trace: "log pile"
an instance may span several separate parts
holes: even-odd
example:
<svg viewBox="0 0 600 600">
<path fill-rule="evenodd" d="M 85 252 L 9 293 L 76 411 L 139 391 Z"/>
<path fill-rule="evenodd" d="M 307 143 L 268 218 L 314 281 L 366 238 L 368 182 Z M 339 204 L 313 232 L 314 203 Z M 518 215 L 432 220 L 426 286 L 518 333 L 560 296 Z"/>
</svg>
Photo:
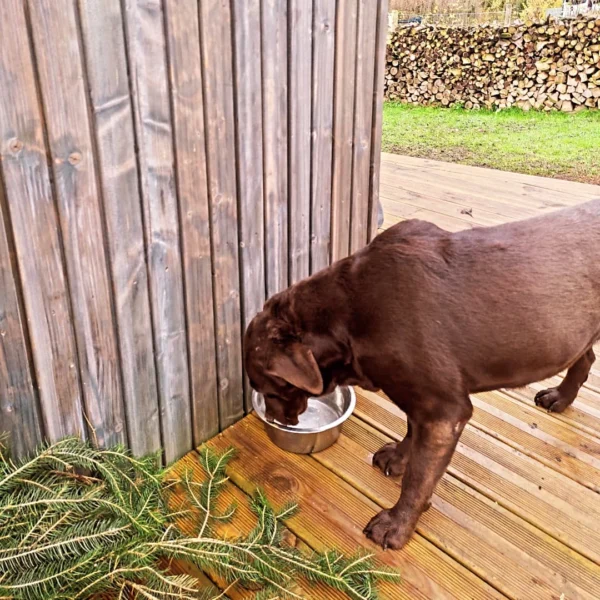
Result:
<svg viewBox="0 0 600 600">
<path fill-rule="evenodd" d="M 462 105 L 467 109 L 519 107 L 525 109 L 575 111 L 600 108 L 600 18 L 582 16 L 574 20 L 539 23 L 527 23 L 505 27 L 487 25 L 471 28 L 443 28 L 425 25 L 401 27 L 391 35 L 387 50 L 385 94 L 388 100 L 418 104 L 447 106 Z"/>
</svg>

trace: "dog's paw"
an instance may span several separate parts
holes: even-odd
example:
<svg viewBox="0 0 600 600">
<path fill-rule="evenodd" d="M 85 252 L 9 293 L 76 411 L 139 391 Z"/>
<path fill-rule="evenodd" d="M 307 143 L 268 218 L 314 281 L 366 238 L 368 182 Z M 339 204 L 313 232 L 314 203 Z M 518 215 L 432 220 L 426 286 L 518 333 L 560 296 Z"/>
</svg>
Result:
<svg viewBox="0 0 600 600">
<path fill-rule="evenodd" d="M 414 531 L 414 526 L 407 524 L 404 520 L 393 515 L 390 510 L 383 510 L 370 520 L 363 532 L 370 540 L 379 545 L 385 550 L 389 548 L 397 550 L 402 548 L 410 539 Z"/>
<path fill-rule="evenodd" d="M 400 476 L 404 473 L 408 460 L 408 453 L 402 452 L 401 443 L 388 443 L 378 450 L 373 457 L 372 464 L 383 472 L 387 476 Z"/>
<path fill-rule="evenodd" d="M 538 392 L 535 397 L 535 404 L 540 407 L 544 408 L 550 412 L 561 413 L 571 404 L 573 400 L 565 396 L 556 388 L 550 388 Z"/>
</svg>

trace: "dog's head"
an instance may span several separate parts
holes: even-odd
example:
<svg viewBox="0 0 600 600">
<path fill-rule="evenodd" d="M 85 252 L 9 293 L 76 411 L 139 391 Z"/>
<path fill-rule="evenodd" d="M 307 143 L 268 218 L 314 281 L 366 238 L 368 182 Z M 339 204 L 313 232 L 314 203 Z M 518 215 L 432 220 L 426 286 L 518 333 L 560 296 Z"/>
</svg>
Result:
<svg viewBox="0 0 600 600">
<path fill-rule="evenodd" d="M 283 424 L 294 425 L 298 423 L 298 417 L 306 410 L 309 397 L 322 394 L 324 390 L 323 379 L 318 365 L 310 348 L 303 343 L 299 334 L 288 320 L 279 313 L 277 302 L 269 301 L 261 313 L 254 318 L 246 330 L 244 341 L 244 358 L 245 368 L 252 388 L 264 395 L 267 419 L 274 419 Z"/>
</svg>

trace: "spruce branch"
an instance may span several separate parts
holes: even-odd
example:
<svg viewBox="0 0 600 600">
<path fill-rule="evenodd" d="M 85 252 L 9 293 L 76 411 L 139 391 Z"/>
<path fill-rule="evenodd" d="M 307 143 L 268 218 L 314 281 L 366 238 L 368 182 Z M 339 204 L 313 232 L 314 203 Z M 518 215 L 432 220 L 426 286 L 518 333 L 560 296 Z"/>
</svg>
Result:
<svg viewBox="0 0 600 600">
<path fill-rule="evenodd" d="M 75 438 L 69 438 L 45 446 L 28 459 L 13 461 L 6 445 L 0 443 L 0 598 L 16 600 L 85 600 L 98 595 L 123 600 L 144 598 L 154 600 L 222 600 L 230 586 L 241 585 L 257 589 L 256 600 L 300 599 L 294 584 L 299 576 L 309 582 L 322 583 L 342 591 L 353 600 L 373 600 L 377 597 L 375 581 L 388 579 L 395 580 L 398 576 L 374 566 L 371 555 L 347 557 L 337 552 L 306 554 L 283 544 L 283 521 L 294 515 L 298 507 L 294 502 L 275 510 L 260 489 L 250 499 L 249 505 L 256 518 L 256 527 L 247 535 L 230 539 L 218 535 L 216 525 L 235 519 L 235 503 L 219 511 L 217 505 L 228 480 L 226 469 L 234 454 L 233 449 L 217 454 L 205 445 L 197 459 L 206 476 L 200 483 L 185 472 L 179 481 L 167 480 L 157 455 L 136 459 L 123 447 L 98 449 Z M 225 582 L 226 590 L 217 592 L 204 586 L 197 578 L 187 575 L 173 575 L 167 566 L 172 560 L 186 561 Z M 186 536 L 177 527 L 177 519 L 194 515 L 196 535 Z M 175 499 L 178 504 L 177 510 L 169 509 Z"/>
</svg>

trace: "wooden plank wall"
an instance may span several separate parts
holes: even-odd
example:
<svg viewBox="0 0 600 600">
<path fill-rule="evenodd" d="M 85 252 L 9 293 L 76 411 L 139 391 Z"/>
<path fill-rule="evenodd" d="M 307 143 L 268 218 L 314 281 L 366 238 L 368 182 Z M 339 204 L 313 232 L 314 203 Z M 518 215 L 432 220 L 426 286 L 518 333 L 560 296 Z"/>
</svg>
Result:
<svg viewBox="0 0 600 600">
<path fill-rule="evenodd" d="M 78 434 L 97 444 L 127 443 L 137 455 L 162 448 L 168 463 L 242 417 L 249 409 L 249 389 L 242 370 L 242 332 L 266 298 L 366 244 L 372 235 L 378 183 L 382 80 L 388 0 L 2 0 L 0 10 L 0 432 L 7 431 L 15 454 L 22 456 L 42 441 Z"/>
</svg>

